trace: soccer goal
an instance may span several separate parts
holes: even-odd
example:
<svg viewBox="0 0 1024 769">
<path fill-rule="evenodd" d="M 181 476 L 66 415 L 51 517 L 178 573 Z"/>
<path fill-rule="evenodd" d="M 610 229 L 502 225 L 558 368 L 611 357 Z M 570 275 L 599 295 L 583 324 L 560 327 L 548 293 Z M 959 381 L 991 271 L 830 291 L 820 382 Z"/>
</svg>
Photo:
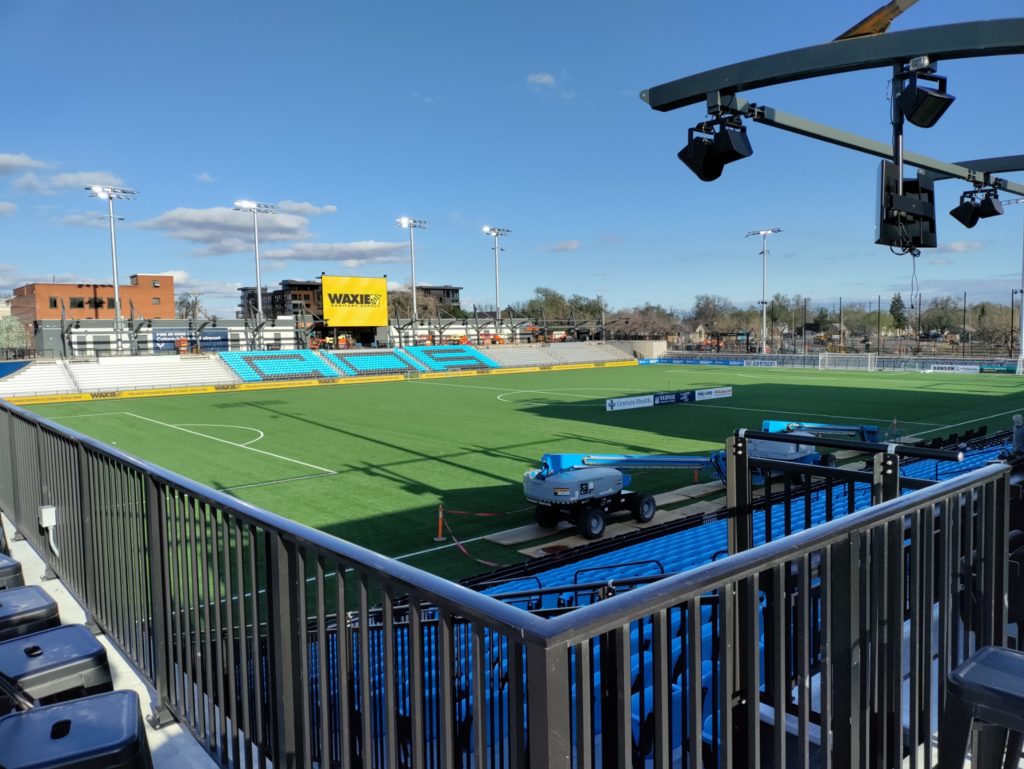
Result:
<svg viewBox="0 0 1024 769">
<path fill-rule="evenodd" d="M 835 369 L 870 371 L 876 371 L 877 353 L 826 353 L 819 353 L 818 370 Z"/>
</svg>

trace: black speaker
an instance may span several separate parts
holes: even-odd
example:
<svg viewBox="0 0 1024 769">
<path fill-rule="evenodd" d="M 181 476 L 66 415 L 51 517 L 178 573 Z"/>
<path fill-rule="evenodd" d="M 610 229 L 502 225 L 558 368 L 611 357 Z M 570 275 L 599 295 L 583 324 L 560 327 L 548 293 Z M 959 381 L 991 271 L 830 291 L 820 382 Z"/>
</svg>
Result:
<svg viewBox="0 0 1024 769">
<path fill-rule="evenodd" d="M 714 156 L 722 165 L 748 157 L 752 154 L 752 147 L 744 127 L 734 128 L 723 127 L 714 137 Z"/>
</svg>

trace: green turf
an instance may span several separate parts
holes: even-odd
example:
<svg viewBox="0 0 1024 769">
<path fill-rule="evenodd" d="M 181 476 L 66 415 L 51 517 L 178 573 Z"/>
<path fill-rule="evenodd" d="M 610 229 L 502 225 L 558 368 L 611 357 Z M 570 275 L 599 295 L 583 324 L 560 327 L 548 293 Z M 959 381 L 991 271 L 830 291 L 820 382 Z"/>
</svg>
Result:
<svg viewBox="0 0 1024 769">
<path fill-rule="evenodd" d="M 891 374 L 779 369 L 644 366 L 427 380 L 34 406 L 33 411 L 148 460 L 267 509 L 394 557 L 433 548 L 438 503 L 453 511 L 446 518 L 460 541 L 532 522 L 532 511 L 521 497 L 521 475 L 546 452 L 705 453 L 721 448 L 725 437 L 738 427 L 758 427 L 764 418 L 872 424 L 888 429 L 895 418 L 902 433 L 928 437 L 987 423 L 993 430 L 1009 427 L 1011 414 L 1024 410 L 1024 379 L 1010 376 Z M 604 409 L 605 397 L 733 384 L 733 399 L 608 413 Z M 485 566 L 450 548 L 409 559 L 411 563 L 452 578 L 487 570 Z M 692 482 L 692 471 L 648 470 L 634 473 L 634 487 L 655 493 Z M 466 545 L 474 557 L 503 564 L 522 559 L 517 551 L 477 539 Z"/>
</svg>

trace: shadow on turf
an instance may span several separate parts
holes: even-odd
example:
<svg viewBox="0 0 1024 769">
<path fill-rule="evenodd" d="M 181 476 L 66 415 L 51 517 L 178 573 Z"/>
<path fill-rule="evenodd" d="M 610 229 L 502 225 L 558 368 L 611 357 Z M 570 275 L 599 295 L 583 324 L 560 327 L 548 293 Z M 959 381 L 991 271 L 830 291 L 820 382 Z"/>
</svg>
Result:
<svg viewBox="0 0 1024 769">
<path fill-rule="evenodd" d="M 781 384 L 736 384 L 732 398 L 691 404 L 679 404 L 621 411 L 605 411 L 604 398 L 575 403 L 572 408 L 556 403 L 538 403 L 526 406 L 523 410 L 541 417 L 575 423 L 585 422 L 712 444 L 715 449 L 722 446 L 726 438 L 740 428 L 759 429 L 763 419 L 778 419 L 873 425 L 886 429 L 896 419 L 907 434 L 937 435 L 947 433 L 952 427 L 963 428 L 988 423 L 991 430 L 1008 427 L 1008 414 L 1024 408 L 1019 382 L 1004 383 L 987 379 L 984 384 L 922 377 L 909 387 L 905 378 L 899 381 L 904 387 L 858 387 L 855 380 L 848 386 Z M 633 446 L 630 451 L 650 453 L 649 447 Z M 580 451 L 601 451 L 601 447 L 586 445 Z M 955 407 L 951 408 L 951 398 L 955 398 Z"/>
</svg>

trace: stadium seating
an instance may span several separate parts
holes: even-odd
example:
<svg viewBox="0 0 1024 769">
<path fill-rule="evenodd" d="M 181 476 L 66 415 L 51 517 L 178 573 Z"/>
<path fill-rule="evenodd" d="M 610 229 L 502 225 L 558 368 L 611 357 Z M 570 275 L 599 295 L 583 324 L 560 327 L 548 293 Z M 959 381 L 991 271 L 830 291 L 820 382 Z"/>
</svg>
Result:
<svg viewBox="0 0 1024 769">
<path fill-rule="evenodd" d="M 219 356 L 243 382 L 271 381 L 289 379 L 338 378 L 341 374 L 318 354 L 309 350 L 283 351 L 221 352 Z"/>
<path fill-rule="evenodd" d="M 404 374 L 410 371 L 422 372 L 427 370 L 426 366 L 411 358 L 402 354 L 402 350 L 384 350 L 332 351 L 323 352 L 323 357 L 347 376 L 370 375 Z"/>
<path fill-rule="evenodd" d="M 238 380 L 216 355 L 161 356 L 134 356 L 73 360 L 67 362 L 68 369 L 80 392 L 113 391 L 158 388 L 170 388 L 234 383 Z"/>
<path fill-rule="evenodd" d="M 437 372 L 471 368 L 500 368 L 499 364 L 475 348 L 467 345 L 435 345 L 430 346 L 402 348 L 401 352 L 411 360 L 418 362 L 428 371 Z"/>
<path fill-rule="evenodd" d="M 77 388 L 66 367 L 64 361 L 37 361 L 0 380 L 0 397 L 29 396 L 43 394 L 63 394 L 77 392 Z"/>
</svg>

